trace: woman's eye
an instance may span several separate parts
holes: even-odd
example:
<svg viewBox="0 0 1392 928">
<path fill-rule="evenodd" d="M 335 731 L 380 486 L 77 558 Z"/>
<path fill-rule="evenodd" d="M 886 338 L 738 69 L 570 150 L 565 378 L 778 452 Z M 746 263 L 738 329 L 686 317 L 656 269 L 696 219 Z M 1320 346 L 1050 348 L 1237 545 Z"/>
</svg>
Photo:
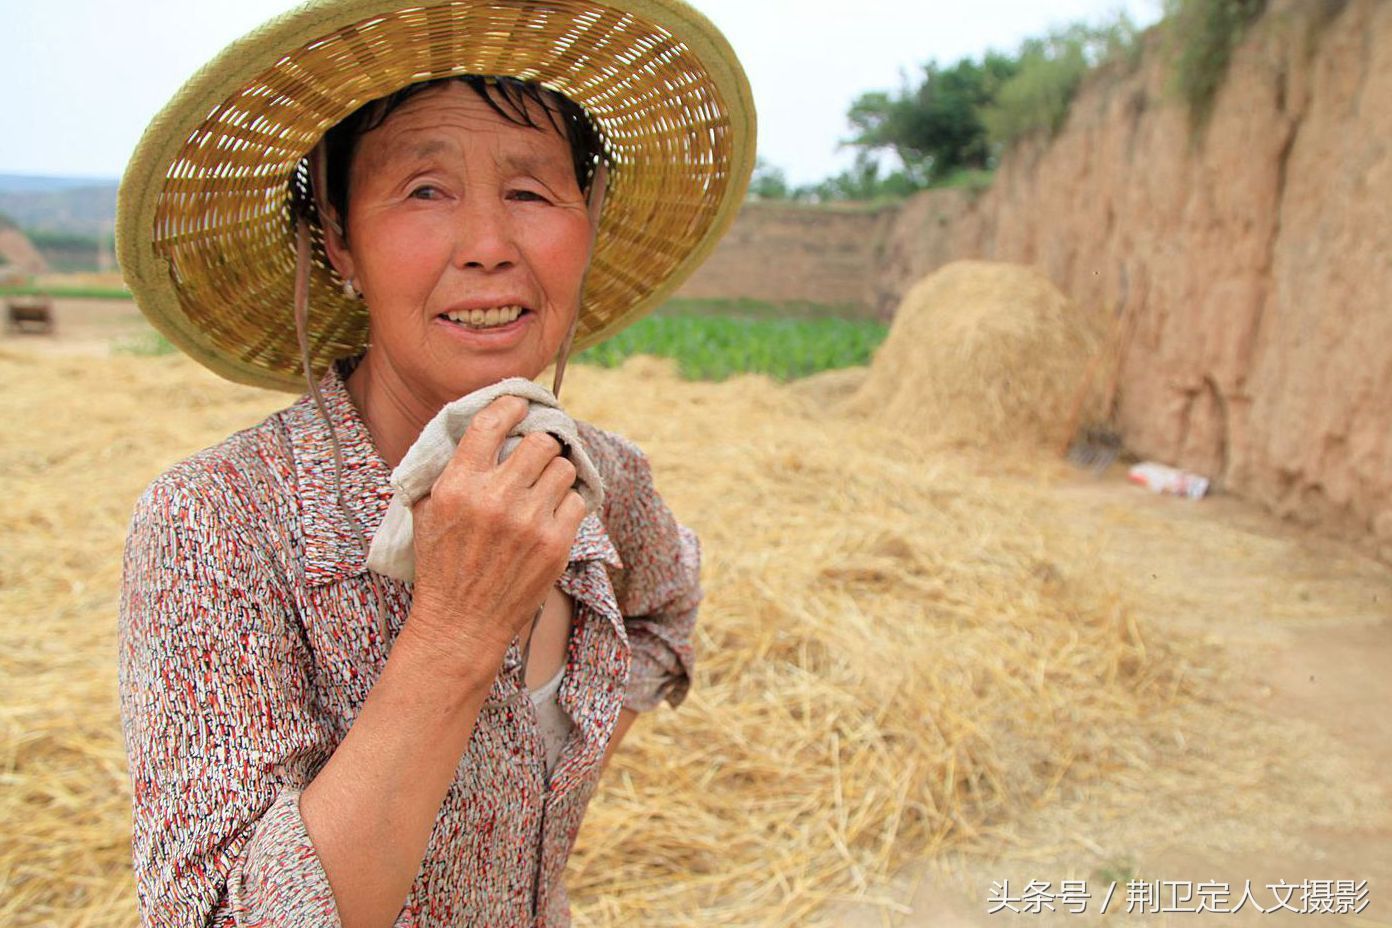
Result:
<svg viewBox="0 0 1392 928">
<path fill-rule="evenodd" d="M 518 189 L 511 192 L 509 199 L 519 200 L 527 202 L 547 202 L 546 197 L 536 191 L 523 189 Z"/>
<path fill-rule="evenodd" d="M 439 189 L 430 185 L 423 185 L 412 190 L 410 194 L 410 198 L 429 200 L 438 199 L 441 195 Z"/>
</svg>

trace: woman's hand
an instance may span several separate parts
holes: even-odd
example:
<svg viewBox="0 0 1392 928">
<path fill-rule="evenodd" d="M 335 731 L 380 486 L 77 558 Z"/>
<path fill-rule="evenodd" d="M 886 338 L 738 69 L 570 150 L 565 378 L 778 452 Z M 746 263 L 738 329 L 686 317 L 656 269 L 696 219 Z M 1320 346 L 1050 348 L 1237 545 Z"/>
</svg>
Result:
<svg viewBox="0 0 1392 928">
<path fill-rule="evenodd" d="M 439 650 L 447 664 L 466 676 L 491 680 L 509 644 L 530 621 L 568 562 L 569 552 L 586 510 L 582 498 L 572 489 L 577 473 L 553 436 L 535 433 L 526 436 L 503 463 L 496 462 L 505 437 L 527 415 L 528 403 L 520 397 L 501 396 L 473 417 L 451 460 L 426 497 L 413 507 L 414 539 L 417 566 L 412 612 L 404 630 Z"/>
</svg>

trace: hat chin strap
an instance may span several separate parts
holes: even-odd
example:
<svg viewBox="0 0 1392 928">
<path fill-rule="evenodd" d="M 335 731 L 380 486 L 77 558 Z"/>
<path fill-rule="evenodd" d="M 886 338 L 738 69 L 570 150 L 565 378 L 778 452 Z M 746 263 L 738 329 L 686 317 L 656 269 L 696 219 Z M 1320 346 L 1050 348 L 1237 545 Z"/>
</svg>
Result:
<svg viewBox="0 0 1392 928">
<path fill-rule="evenodd" d="M 591 183 L 588 199 L 588 214 L 590 225 L 590 258 L 592 261 L 605 197 L 607 192 L 607 168 L 602 159 L 596 167 Z M 559 399 L 562 382 L 577 326 L 580 313 L 578 306 L 565 336 L 555 358 L 552 394 Z M 583 297 L 585 283 L 588 276 L 589 265 L 587 261 L 585 274 L 582 278 L 580 291 Z"/>
<path fill-rule="evenodd" d="M 308 322 L 312 260 L 311 235 L 308 220 L 303 216 L 297 216 L 295 225 L 296 263 L 294 298 L 294 319 L 304 375 L 308 391 L 328 431 L 333 456 L 335 495 L 340 512 L 353 530 L 365 562 L 369 551 L 362 525 L 347 504 L 342 491 L 344 464 L 341 446 L 324 398 L 312 370 L 308 331 Z M 323 158 L 320 144 L 310 154 L 311 182 L 319 215 L 341 235 L 341 229 L 336 220 L 325 208 L 318 192 L 323 189 Z M 384 590 L 375 574 L 370 574 L 376 605 L 377 631 L 384 654 L 390 650 L 391 642 L 387 607 Z"/>
</svg>

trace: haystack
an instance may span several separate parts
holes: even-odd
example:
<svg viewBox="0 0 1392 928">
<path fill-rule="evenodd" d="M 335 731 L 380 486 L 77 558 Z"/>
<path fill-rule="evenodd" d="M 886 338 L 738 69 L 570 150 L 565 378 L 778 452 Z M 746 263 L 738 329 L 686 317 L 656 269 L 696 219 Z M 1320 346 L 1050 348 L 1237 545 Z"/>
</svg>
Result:
<svg viewBox="0 0 1392 928">
<path fill-rule="evenodd" d="M 1073 304 L 1046 277 L 1023 265 L 963 260 L 946 266 L 919 281 L 903 298 L 886 341 L 878 350 L 864 384 L 840 408 L 845 412 L 914 430 L 926 439 L 951 444 L 981 446 L 1009 443 L 1057 444 L 1069 428 L 1068 421 L 1086 381 L 1090 364 L 1104 342 L 1104 319 Z"/>
</svg>

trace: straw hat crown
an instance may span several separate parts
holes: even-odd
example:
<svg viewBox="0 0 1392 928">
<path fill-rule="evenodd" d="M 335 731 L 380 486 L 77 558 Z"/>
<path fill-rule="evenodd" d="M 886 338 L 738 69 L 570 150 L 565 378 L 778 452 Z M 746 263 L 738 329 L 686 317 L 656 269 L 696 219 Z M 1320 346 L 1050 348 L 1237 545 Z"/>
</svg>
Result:
<svg viewBox="0 0 1392 928">
<path fill-rule="evenodd" d="M 679 0 L 317 0 L 277 18 L 232 45 L 195 75 L 151 123 L 126 170 L 118 199 L 117 246 L 123 272 L 144 313 L 173 343 L 222 376 L 243 383 L 299 391 L 303 386 L 292 311 L 295 249 L 289 190 L 301 161 L 328 129 L 367 102 L 419 81 L 462 74 L 509 75 L 546 85 L 586 108 L 604 136 L 612 159 L 605 209 L 576 331 L 575 350 L 594 344 L 652 310 L 699 265 L 731 222 L 743 197 L 754 162 L 755 116 L 749 84 L 731 47 L 708 20 Z M 363 350 L 367 332 L 366 307 L 342 293 L 320 248 L 316 247 L 308 326 L 314 369 Z"/>
</svg>

